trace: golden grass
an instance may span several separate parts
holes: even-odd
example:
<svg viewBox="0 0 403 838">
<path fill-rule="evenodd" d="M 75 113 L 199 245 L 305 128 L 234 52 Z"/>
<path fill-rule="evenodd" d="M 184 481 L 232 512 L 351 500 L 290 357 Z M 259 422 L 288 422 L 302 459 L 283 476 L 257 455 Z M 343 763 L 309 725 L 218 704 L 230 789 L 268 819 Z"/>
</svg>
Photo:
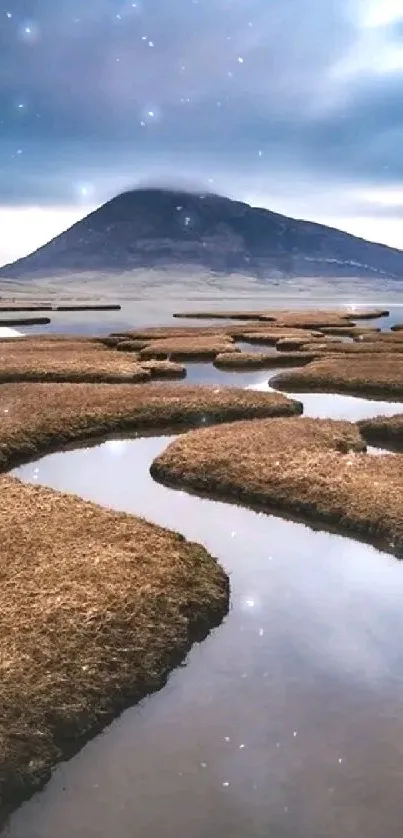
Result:
<svg viewBox="0 0 403 838">
<path fill-rule="evenodd" d="M 266 328 L 261 330 L 251 331 L 249 329 L 239 332 L 236 337 L 239 340 L 253 344 L 258 344 L 274 346 L 280 341 L 289 340 L 301 340 L 303 343 L 315 336 L 311 332 L 303 330 L 290 330 Z"/>
<path fill-rule="evenodd" d="M 292 392 L 307 392 L 316 391 L 342 393 L 348 393 L 354 395 L 361 395 L 395 401 L 403 401 L 403 355 L 399 353 L 392 354 L 384 352 L 372 353 L 362 353 L 350 356 L 346 364 L 346 353 L 334 354 L 317 359 L 307 366 L 300 370 L 281 372 L 270 380 L 270 385 L 283 390 L 288 390 Z"/>
<path fill-rule="evenodd" d="M 324 326 L 321 330 L 324 335 L 336 336 L 355 337 L 363 335 L 368 335 L 371 337 L 380 332 L 380 328 L 371 326 L 366 326 L 352 325 L 350 326 Z"/>
<path fill-rule="evenodd" d="M 385 332 L 377 333 L 372 335 L 366 334 L 359 335 L 355 340 L 360 343 L 363 343 L 371 341 L 376 341 L 382 343 L 393 343 L 391 344 L 400 343 L 403 341 L 403 333 L 399 331 L 392 332 Z"/>
<path fill-rule="evenodd" d="M 141 360 L 141 367 L 150 372 L 152 379 L 172 379 L 185 378 L 187 374 L 185 365 L 167 360 L 162 360 L 152 359 L 150 360 Z"/>
<path fill-rule="evenodd" d="M 224 352 L 238 352 L 230 337 L 217 337 L 201 337 L 173 338 L 161 340 L 156 340 L 149 343 L 144 349 L 140 350 L 140 359 L 167 358 L 180 361 L 185 360 L 212 360 L 218 354 Z"/>
<path fill-rule="evenodd" d="M 298 366 L 306 364 L 312 361 L 317 355 L 311 352 L 285 352 L 272 354 L 257 352 L 238 352 L 236 353 L 226 353 L 218 354 L 212 363 L 218 368 L 239 370 L 258 369 L 270 369 L 285 366 Z"/>
<path fill-rule="evenodd" d="M 399 555 L 403 555 L 403 455 L 387 455 L 376 457 L 361 452 L 364 443 L 356 426 L 345 422 L 304 418 L 243 422 L 191 432 L 173 442 L 152 464 L 151 473 L 156 479 L 168 484 L 188 488 L 209 495 L 291 515 L 347 533 L 358 535 Z"/>
<path fill-rule="evenodd" d="M 403 414 L 396 414 L 392 416 L 379 416 L 362 420 L 356 423 L 367 442 L 382 446 L 398 449 L 403 449 Z"/>
<path fill-rule="evenodd" d="M 139 382 L 149 380 L 150 374 L 131 358 L 106 349 L 94 351 L 94 346 L 87 348 L 82 345 L 70 348 L 55 343 L 49 346 L 38 344 L 21 346 L 18 341 L 16 346 L 10 344 L 0 346 L 0 382 L 23 381 L 38 381 L 103 382 Z"/>
<path fill-rule="evenodd" d="M 194 386 L 183 384 L 128 385 L 122 384 L 50 384 L 17 383 L 0 385 L 0 470 L 4 471 L 25 459 L 32 459 L 64 445 L 113 433 L 182 428 L 245 418 L 254 418 L 298 414 L 302 412 L 302 404 L 279 393 L 266 393 L 239 388 Z"/>
<path fill-rule="evenodd" d="M 267 309 L 257 310 L 248 310 L 226 311 L 220 310 L 175 312 L 173 317 L 178 318 L 201 319 L 227 319 L 250 320 L 272 320 L 280 323 L 310 325 L 326 324 L 335 326 L 340 321 L 344 322 L 362 319 L 376 319 L 380 317 L 389 315 L 389 311 L 385 309 L 370 308 L 357 311 L 335 310 L 309 310 L 304 311 Z"/>
<path fill-rule="evenodd" d="M 164 685 L 170 669 L 182 660 L 193 641 L 204 636 L 211 627 L 218 624 L 228 609 L 228 580 L 223 570 L 202 546 L 187 542 L 182 536 L 132 516 L 107 510 L 74 497 L 39 487 L 25 485 L 7 475 L 0 478 L 1 585 L 0 590 L 0 818 L 47 779 L 55 762 L 70 754 L 126 706 Z"/>
<path fill-rule="evenodd" d="M 370 342 L 358 342 L 348 343 L 344 342 L 336 344 L 318 341 L 305 344 L 301 347 L 302 351 L 315 352 L 319 355 L 324 353 L 329 354 L 345 354 L 362 355 L 368 353 L 373 353 L 377 354 L 382 353 L 403 353 L 403 341 L 399 343 L 382 342 L 378 341 Z"/>
<path fill-rule="evenodd" d="M 111 333 L 110 337 L 122 340 L 142 340 L 148 343 L 155 340 L 183 338 L 220 338 L 231 337 L 235 338 L 242 337 L 243 333 L 271 332 L 282 337 L 297 337 L 301 336 L 307 338 L 324 336 L 319 331 L 282 327 L 252 320 L 246 324 L 242 323 L 235 324 L 199 326 L 167 326 L 142 328 Z"/>
</svg>

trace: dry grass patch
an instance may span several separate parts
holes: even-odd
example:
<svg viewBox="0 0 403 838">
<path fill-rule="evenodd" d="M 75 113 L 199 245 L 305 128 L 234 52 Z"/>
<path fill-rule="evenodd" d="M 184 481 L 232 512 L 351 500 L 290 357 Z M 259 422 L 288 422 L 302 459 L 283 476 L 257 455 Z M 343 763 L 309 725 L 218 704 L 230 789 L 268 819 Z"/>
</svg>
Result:
<svg viewBox="0 0 403 838">
<path fill-rule="evenodd" d="M 34 381 L 107 382 L 129 381 L 133 383 L 149 380 L 150 373 L 133 360 L 103 347 L 95 352 L 96 343 L 91 347 L 81 344 L 71 347 L 57 343 L 46 345 L 46 343 L 22 344 L 18 341 L 17 344 L 0 345 L 0 382 L 23 381 Z"/>
<path fill-rule="evenodd" d="M 104 436 L 108 434 L 149 430 L 179 429 L 206 424 L 252 418 L 299 414 L 303 411 L 300 402 L 290 399 L 279 393 L 266 393 L 239 388 L 194 386 L 183 384 L 128 385 L 100 384 L 50 384 L 17 383 L 0 385 L 0 469 L 4 471 L 23 460 L 32 459 L 67 444 Z"/>
<path fill-rule="evenodd" d="M 123 708 L 163 685 L 171 668 L 182 660 L 193 641 L 202 637 L 225 616 L 228 606 L 228 579 L 215 560 L 199 545 L 187 542 L 182 536 L 127 514 L 106 510 L 80 499 L 40 487 L 29 486 L 7 476 L 0 477 L 0 536 L 1 540 L 0 633 L 1 680 L 0 685 L 0 818 L 50 777 L 52 765 L 75 750 Z"/>
<path fill-rule="evenodd" d="M 384 352 L 389 354 L 403 352 L 403 342 L 392 344 L 385 342 L 359 342 L 349 343 L 343 342 L 339 343 L 323 342 L 318 341 L 305 344 L 301 347 L 302 351 L 312 352 L 316 352 L 317 355 L 321 354 L 333 354 L 362 355 L 368 353 L 374 353 L 378 354 Z"/>
<path fill-rule="evenodd" d="M 374 352 L 369 354 L 361 353 L 349 356 L 348 365 L 345 357 L 346 353 L 333 354 L 316 360 L 301 370 L 282 372 L 272 378 L 269 384 L 279 389 L 294 392 L 307 392 L 314 391 L 347 393 L 352 394 L 398 401 L 403 400 L 403 354 L 399 353 Z"/>
<path fill-rule="evenodd" d="M 192 432 L 176 440 L 152 463 L 151 474 L 164 483 L 191 489 L 212 496 L 301 517 L 316 524 L 321 523 L 340 532 L 358 535 L 399 555 L 403 555 L 403 456 L 398 454 L 375 457 L 361 452 L 364 444 L 357 427 L 351 423 L 301 418 L 297 419 L 274 419 L 270 421 L 243 422 Z"/>
<path fill-rule="evenodd" d="M 325 326 L 321 328 L 324 335 L 335 336 L 353 337 L 358 337 L 362 335 L 368 335 L 371 337 L 381 331 L 379 327 L 367 326 L 352 325 L 350 326 Z"/>
<path fill-rule="evenodd" d="M 211 311 L 181 312 L 174 313 L 173 317 L 178 318 L 209 319 L 268 320 L 295 325 L 317 325 L 322 324 L 335 325 L 339 322 L 352 321 L 362 319 L 375 319 L 389 315 L 389 311 L 385 309 L 368 308 L 357 311 L 335 310 L 279 310 L 273 309 L 228 311 L 216 310 Z"/>
<path fill-rule="evenodd" d="M 141 367 L 150 372 L 152 379 L 181 379 L 186 377 L 186 367 L 182 364 L 167 360 L 141 360 Z"/>
<path fill-rule="evenodd" d="M 217 354 L 225 352 L 238 352 L 230 337 L 217 337 L 199 337 L 175 338 L 153 341 L 140 351 L 140 359 L 146 359 L 159 358 L 182 361 L 183 360 L 212 360 Z"/>
<path fill-rule="evenodd" d="M 255 330 L 250 329 L 239 331 L 235 338 L 253 344 L 258 344 L 274 346 L 281 341 L 288 340 L 306 342 L 319 335 L 317 332 L 313 333 L 305 330 L 290 330 L 266 328 L 265 329 Z"/>
<path fill-rule="evenodd" d="M 380 343 L 388 343 L 392 344 L 399 343 L 403 342 L 403 333 L 399 331 L 392 332 L 382 332 L 371 335 L 367 334 L 363 334 L 358 336 L 354 339 L 360 343 L 364 343 L 372 341 L 376 341 Z"/>
<path fill-rule="evenodd" d="M 403 331 L 403 324 L 398 323 L 400 324 L 395 324 L 391 326 L 391 330 L 394 332 L 396 332 Z"/>
<path fill-rule="evenodd" d="M 392 416 L 379 416 L 362 420 L 356 423 L 367 442 L 382 446 L 398 449 L 403 449 L 403 414 L 396 414 Z"/>
<path fill-rule="evenodd" d="M 225 369 L 245 370 L 252 369 L 268 369 L 286 366 L 298 366 L 306 364 L 310 362 L 316 357 L 315 353 L 291 352 L 278 354 L 270 354 L 258 352 L 239 352 L 237 353 L 224 353 L 217 355 L 213 362 L 215 367 Z"/>
</svg>

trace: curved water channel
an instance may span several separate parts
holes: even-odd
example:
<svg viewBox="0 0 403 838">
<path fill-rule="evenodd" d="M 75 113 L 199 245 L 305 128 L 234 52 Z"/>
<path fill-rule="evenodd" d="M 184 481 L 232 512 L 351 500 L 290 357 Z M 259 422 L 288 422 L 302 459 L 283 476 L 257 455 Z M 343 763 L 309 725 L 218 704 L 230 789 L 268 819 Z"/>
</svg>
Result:
<svg viewBox="0 0 403 838">
<path fill-rule="evenodd" d="M 149 474 L 149 465 L 174 437 L 160 436 L 106 441 L 99 445 L 51 455 L 13 471 L 19 478 L 71 492 L 104 505 L 137 514 L 204 544 L 231 576 L 231 609 L 226 619 L 205 641 L 194 646 L 184 666 L 174 671 L 165 687 L 126 712 L 70 761 L 58 766 L 46 788 L 13 814 L 4 834 L 12 838 L 141 838 L 208 838 L 317 838 L 363 838 L 401 838 L 403 815 L 402 778 L 403 766 L 403 564 L 367 545 L 230 504 L 210 501 L 156 484 Z M 306 415 L 356 419 L 374 414 L 403 412 L 403 406 L 333 395 L 298 394 Z M 210 365 L 189 365 L 187 380 L 268 389 L 268 373 L 222 373 Z"/>
</svg>

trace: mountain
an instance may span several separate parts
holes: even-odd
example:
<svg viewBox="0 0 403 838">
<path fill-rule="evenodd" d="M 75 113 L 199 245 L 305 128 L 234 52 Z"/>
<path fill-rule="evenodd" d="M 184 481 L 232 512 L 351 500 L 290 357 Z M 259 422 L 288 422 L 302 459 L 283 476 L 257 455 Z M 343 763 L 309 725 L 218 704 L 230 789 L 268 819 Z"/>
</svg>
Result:
<svg viewBox="0 0 403 838">
<path fill-rule="evenodd" d="M 201 193 L 154 187 L 127 191 L 113 198 L 33 253 L 1 268 L 0 277 L 15 279 L 92 271 L 120 273 L 138 268 L 158 268 L 180 266 L 198 266 L 213 271 L 249 274 L 263 278 L 303 276 L 341 277 L 345 276 L 403 278 L 403 252 L 380 244 L 375 244 L 330 227 L 289 217 L 211 193 Z"/>
</svg>

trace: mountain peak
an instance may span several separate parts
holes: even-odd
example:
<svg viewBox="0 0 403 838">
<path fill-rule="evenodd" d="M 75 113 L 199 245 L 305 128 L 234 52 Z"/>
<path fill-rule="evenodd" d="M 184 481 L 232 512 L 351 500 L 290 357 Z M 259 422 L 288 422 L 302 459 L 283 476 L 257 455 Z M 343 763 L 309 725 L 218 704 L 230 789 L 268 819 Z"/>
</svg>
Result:
<svg viewBox="0 0 403 838">
<path fill-rule="evenodd" d="M 211 192 L 154 186 L 148 186 L 125 191 L 116 196 L 30 255 L 0 269 L 0 276 L 7 278 L 25 278 L 64 273 L 95 271 L 119 273 L 140 268 L 155 268 L 181 266 L 196 266 L 213 271 L 247 273 L 264 278 L 298 276 L 362 276 L 403 278 L 403 252 L 383 245 L 372 243 L 326 226 L 292 218 Z"/>
</svg>

